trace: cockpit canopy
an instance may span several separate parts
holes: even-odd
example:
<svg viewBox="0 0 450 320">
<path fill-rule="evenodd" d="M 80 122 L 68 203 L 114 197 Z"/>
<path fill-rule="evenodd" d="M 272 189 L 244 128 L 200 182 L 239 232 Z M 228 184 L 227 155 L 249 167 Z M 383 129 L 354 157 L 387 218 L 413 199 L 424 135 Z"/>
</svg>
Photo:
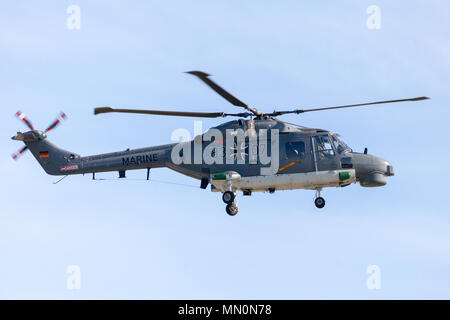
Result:
<svg viewBox="0 0 450 320">
<path fill-rule="evenodd" d="M 328 158 L 333 157 L 335 153 L 340 154 L 346 152 L 350 152 L 353 150 L 340 139 L 338 134 L 336 134 L 329 132 L 331 133 L 325 133 L 320 135 L 314 136 L 314 142 L 320 158 Z"/>
<path fill-rule="evenodd" d="M 345 152 L 352 152 L 352 150 L 345 142 L 340 139 L 340 135 L 338 134 L 330 133 L 330 135 L 336 150 L 339 154 Z"/>
</svg>

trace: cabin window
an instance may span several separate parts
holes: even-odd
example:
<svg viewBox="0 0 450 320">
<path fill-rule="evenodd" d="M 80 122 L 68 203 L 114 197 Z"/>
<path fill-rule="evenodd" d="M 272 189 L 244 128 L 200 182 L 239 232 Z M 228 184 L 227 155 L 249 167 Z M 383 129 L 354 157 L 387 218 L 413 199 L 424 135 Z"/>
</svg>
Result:
<svg viewBox="0 0 450 320">
<path fill-rule="evenodd" d="M 286 156 L 289 158 L 304 158 L 305 156 L 305 143 L 302 141 L 294 141 L 296 142 L 288 141 L 285 146 L 286 148 Z"/>
<path fill-rule="evenodd" d="M 325 135 L 316 136 L 314 137 L 316 149 L 319 157 L 319 159 L 325 159 L 330 158 L 334 156 L 334 151 L 329 137 L 326 133 Z"/>
</svg>

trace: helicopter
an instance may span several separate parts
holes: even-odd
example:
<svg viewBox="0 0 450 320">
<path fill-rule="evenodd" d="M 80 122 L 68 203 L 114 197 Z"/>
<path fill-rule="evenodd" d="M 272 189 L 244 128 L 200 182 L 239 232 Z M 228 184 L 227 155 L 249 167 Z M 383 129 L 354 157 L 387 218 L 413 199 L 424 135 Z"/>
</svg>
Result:
<svg viewBox="0 0 450 320">
<path fill-rule="evenodd" d="M 395 175 L 392 163 L 368 153 L 367 148 L 361 153 L 355 152 L 336 134 L 328 130 L 306 127 L 281 120 L 277 117 L 284 115 L 399 102 L 426 100 L 430 98 L 424 96 L 415 98 L 379 101 L 366 103 L 307 109 L 297 109 L 265 113 L 244 103 L 224 89 L 211 79 L 209 74 L 201 71 L 188 71 L 233 105 L 245 109 L 238 113 L 124 109 L 108 107 L 99 107 L 94 109 L 94 115 L 109 113 L 125 113 L 203 118 L 237 117 L 238 119 L 222 123 L 191 139 L 185 139 L 179 142 L 137 149 L 128 149 L 116 152 L 84 156 L 59 148 L 47 139 L 47 133 L 67 118 L 63 112 L 44 131 L 36 130 L 24 113 L 17 111 L 16 116 L 25 123 L 30 130 L 26 132 L 18 132 L 12 139 L 24 142 L 25 146 L 11 156 L 17 160 L 28 148 L 48 175 L 60 175 L 91 174 L 95 180 L 95 173 L 117 171 L 120 179 L 125 178 L 127 170 L 146 169 L 148 181 L 151 169 L 165 167 L 200 181 L 200 188 L 205 189 L 210 185 L 212 192 L 222 192 L 222 200 L 226 205 L 226 213 L 231 216 L 238 214 L 237 192 L 241 191 L 244 196 L 251 196 L 252 192 L 266 192 L 273 193 L 278 190 L 302 189 L 315 191 L 314 205 L 319 209 L 325 207 L 325 200 L 321 194 L 324 187 L 344 187 L 357 182 L 363 187 L 377 187 L 386 185 L 388 177 Z"/>
</svg>

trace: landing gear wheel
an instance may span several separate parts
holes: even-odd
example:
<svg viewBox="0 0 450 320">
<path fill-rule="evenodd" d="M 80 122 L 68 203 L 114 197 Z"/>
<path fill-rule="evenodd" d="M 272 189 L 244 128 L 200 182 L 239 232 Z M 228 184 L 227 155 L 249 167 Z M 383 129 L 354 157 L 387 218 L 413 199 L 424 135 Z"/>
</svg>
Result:
<svg viewBox="0 0 450 320">
<path fill-rule="evenodd" d="M 237 214 L 238 213 L 238 209 L 237 205 L 236 205 L 232 203 L 231 203 L 226 206 L 226 211 L 228 215 L 233 216 Z"/>
<path fill-rule="evenodd" d="M 222 196 L 222 198 L 223 202 L 227 204 L 231 204 L 234 200 L 235 198 L 235 194 L 231 191 L 225 191 Z"/>
<path fill-rule="evenodd" d="M 316 207 L 319 208 L 323 208 L 325 205 L 325 199 L 321 197 L 317 197 L 314 201 Z"/>
</svg>

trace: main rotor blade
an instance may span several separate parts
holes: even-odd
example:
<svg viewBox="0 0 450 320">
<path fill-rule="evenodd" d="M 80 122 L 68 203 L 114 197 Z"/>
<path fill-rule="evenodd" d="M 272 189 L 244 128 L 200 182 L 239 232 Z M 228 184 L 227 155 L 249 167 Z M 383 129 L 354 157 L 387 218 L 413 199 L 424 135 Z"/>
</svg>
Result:
<svg viewBox="0 0 450 320">
<path fill-rule="evenodd" d="M 430 98 L 424 96 L 422 97 L 410 98 L 406 99 L 390 100 L 373 102 L 367 103 L 357 104 L 347 105 L 328 107 L 321 108 L 305 109 L 300 109 L 288 111 L 275 111 L 272 113 L 267 115 L 273 116 L 277 116 L 285 114 L 290 114 L 294 113 L 298 114 L 307 112 L 316 111 L 326 110 L 337 109 L 354 107 L 361 106 L 380 104 L 391 103 L 399 102 L 412 101 L 417 101 L 429 99 Z"/>
<path fill-rule="evenodd" d="M 17 111 L 15 115 L 17 117 L 21 120 L 32 130 L 34 130 L 34 128 L 32 124 L 28 119 L 25 114 L 20 111 Z"/>
<path fill-rule="evenodd" d="M 60 124 L 63 120 L 67 119 L 67 117 L 65 113 L 64 112 L 60 112 L 60 113 L 56 119 L 45 131 L 46 132 L 47 132 L 53 129 Z"/>
<path fill-rule="evenodd" d="M 246 104 L 238 99 L 232 95 L 209 78 L 210 75 L 204 72 L 200 71 L 189 71 L 185 73 L 187 73 L 196 76 L 211 88 L 217 93 L 232 104 L 236 106 L 247 108 L 247 104 Z"/>
<path fill-rule="evenodd" d="M 16 152 L 17 153 L 12 154 L 12 158 L 15 160 L 18 160 L 19 156 L 21 156 L 28 148 L 29 147 L 25 146 L 23 148 Z"/>
<path fill-rule="evenodd" d="M 179 116 L 194 117 L 213 118 L 230 116 L 247 117 L 251 115 L 250 113 L 229 114 L 221 112 L 187 112 L 175 111 L 153 110 L 126 109 L 116 109 L 109 107 L 94 108 L 94 113 L 95 115 L 103 113 L 112 113 L 110 112 L 123 113 L 146 114 L 156 115 Z"/>
</svg>

